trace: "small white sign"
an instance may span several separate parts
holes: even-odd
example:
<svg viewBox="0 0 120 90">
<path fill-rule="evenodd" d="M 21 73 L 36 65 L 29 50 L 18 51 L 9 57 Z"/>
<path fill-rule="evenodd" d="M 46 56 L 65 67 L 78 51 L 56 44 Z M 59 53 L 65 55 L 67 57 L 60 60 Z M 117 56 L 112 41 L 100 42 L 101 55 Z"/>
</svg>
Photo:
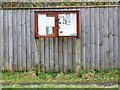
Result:
<svg viewBox="0 0 120 90">
<path fill-rule="evenodd" d="M 46 14 L 38 14 L 38 34 L 41 35 L 46 35 Z"/>
</svg>

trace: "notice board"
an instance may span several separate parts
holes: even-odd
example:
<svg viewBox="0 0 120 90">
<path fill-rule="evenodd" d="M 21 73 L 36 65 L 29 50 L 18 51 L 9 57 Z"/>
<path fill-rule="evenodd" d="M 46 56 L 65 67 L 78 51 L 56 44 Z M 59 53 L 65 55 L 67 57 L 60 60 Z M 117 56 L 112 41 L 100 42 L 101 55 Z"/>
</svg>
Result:
<svg viewBox="0 0 120 90">
<path fill-rule="evenodd" d="M 79 11 L 75 11 L 75 10 L 73 11 L 35 11 L 35 37 L 38 38 L 42 38 L 57 37 L 79 37 L 80 33 L 80 15 Z"/>
</svg>

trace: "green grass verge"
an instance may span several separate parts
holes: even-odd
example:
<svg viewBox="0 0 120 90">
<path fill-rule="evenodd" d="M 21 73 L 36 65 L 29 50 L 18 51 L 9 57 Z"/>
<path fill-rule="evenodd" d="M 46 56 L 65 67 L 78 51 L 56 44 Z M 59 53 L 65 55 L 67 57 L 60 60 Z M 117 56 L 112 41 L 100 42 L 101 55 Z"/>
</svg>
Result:
<svg viewBox="0 0 120 90">
<path fill-rule="evenodd" d="M 104 86 L 90 85 L 57 85 L 51 84 L 37 85 L 25 85 L 23 86 L 16 84 L 13 85 L 1 86 L 0 85 L 0 89 L 5 88 L 118 88 L 118 85 L 110 86 Z"/>
<path fill-rule="evenodd" d="M 65 73 L 59 72 L 61 73 L 51 73 L 53 72 L 46 73 L 38 72 L 36 76 L 36 72 L 35 71 L 23 72 L 3 72 L 2 75 L 2 80 L 0 80 L 0 83 L 23 83 L 38 82 L 46 82 L 44 83 L 48 82 L 52 83 L 67 82 L 65 83 L 69 82 L 70 84 L 70 82 L 74 83 L 75 81 L 75 83 L 80 82 L 117 82 L 118 80 L 118 75 L 120 75 L 120 73 L 118 69 L 114 69 L 103 72 L 100 71 L 96 69 L 92 70 L 88 72 L 82 71 L 81 72 L 78 76 L 76 73 L 67 72 Z"/>
</svg>

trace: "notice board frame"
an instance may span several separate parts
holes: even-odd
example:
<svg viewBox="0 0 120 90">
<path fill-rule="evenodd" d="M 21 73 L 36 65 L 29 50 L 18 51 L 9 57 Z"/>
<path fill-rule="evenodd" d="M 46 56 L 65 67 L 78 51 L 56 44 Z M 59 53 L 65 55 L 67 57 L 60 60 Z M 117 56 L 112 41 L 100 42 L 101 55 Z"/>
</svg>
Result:
<svg viewBox="0 0 120 90">
<path fill-rule="evenodd" d="M 35 38 L 47 38 L 60 37 L 64 37 L 69 38 L 70 37 L 70 38 L 74 37 L 78 37 L 76 38 L 80 37 L 80 11 L 78 10 L 61 10 L 63 11 L 54 10 L 56 11 L 52 10 L 41 10 L 37 11 L 34 11 L 34 19 L 35 17 L 34 22 L 34 32 Z M 69 13 L 76 13 L 76 22 L 77 20 L 76 24 L 77 30 L 76 28 L 77 35 L 76 36 L 59 36 L 59 32 L 58 34 L 59 30 L 58 32 L 59 27 L 58 22 L 58 15 L 61 14 L 68 14 Z M 50 35 L 39 35 L 38 32 L 38 14 L 43 14 L 50 15 L 50 14 L 54 16 L 55 17 L 55 21 L 54 34 Z"/>
</svg>

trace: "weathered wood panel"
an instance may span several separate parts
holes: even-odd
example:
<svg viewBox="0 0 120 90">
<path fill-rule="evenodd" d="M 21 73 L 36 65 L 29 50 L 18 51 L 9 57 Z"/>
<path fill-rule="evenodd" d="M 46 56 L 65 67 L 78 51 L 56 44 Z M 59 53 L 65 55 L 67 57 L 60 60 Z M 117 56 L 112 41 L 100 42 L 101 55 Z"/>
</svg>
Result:
<svg viewBox="0 0 120 90">
<path fill-rule="evenodd" d="M 8 58 L 8 44 L 9 46 L 8 39 L 8 31 L 9 33 L 8 28 L 8 13 L 7 15 L 8 10 L 4 10 L 3 15 L 4 15 L 3 20 L 3 35 L 4 43 L 3 41 L 4 49 L 4 60 L 3 58 L 4 64 L 4 70 L 8 70 L 9 66 L 7 65 L 9 65 Z"/>
<path fill-rule="evenodd" d="M 67 45 L 68 43 L 67 47 L 68 45 L 67 49 L 68 47 L 68 53 L 67 58 L 68 56 L 68 61 L 67 61 L 69 66 L 68 67 L 69 70 L 72 71 L 72 40 L 73 39 L 69 38 L 68 39 Z"/>
<path fill-rule="evenodd" d="M 86 58 L 86 54 L 85 56 L 86 51 L 86 47 L 85 49 L 86 45 L 86 41 L 85 37 L 86 39 L 85 35 L 86 31 L 85 26 L 86 19 L 85 21 L 85 8 L 81 9 L 81 61 L 82 69 L 86 70 L 85 69 L 86 65 L 85 66 Z"/>
<path fill-rule="evenodd" d="M 16 24 L 17 20 L 17 10 L 13 10 L 12 17 L 12 19 L 13 23 L 12 21 L 13 28 L 12 26 L 13 32 L 13 69 L 17 71 L 17 56 L 18 58 L 17 52 L 17 48 L 18 50 L 17 45 L 17 30 L 16 26 L 17 22 Z M 24 17 L 23 16 L 23 18 L 24 18 Z M 24 32 L 23 31 L 23 33 L 24 33 Z M 26 48 L 25 47 L 25 49 L 26 49 Z M 23 50 L 24 52 L 24 49 Z M 26 67 L 25 66 L 25 68 L 26 68 Z"/>
<path fill-rule="evenodd" d="M 99 27 L 100 29 L 99 22 L 99 8 L 95 8 L 94 15 L 94 26 L 96 27 L 94 27 L 95 41 L 95 48 L 94 46 L 95 50 L 95 68 L 101 69 L 100 68 L 100 51 L 99 53 L 100 49 L 100 45 L 99 42 L 100 44 L 99 40 L 100 36 L 100 32 Z"/>
<path fill-rule="evenodd" d="M 120 17 L 119 19 L 120 15 L 120 7 L 118 7 L 118 61 L 120 62 L 120 40 L 119 42 L 120 38 Z M 120 69 L 120 63 L 119 63 L 117 64 Z M 116 26 L 116 28 L 117 28 L 117 27 Z"/>
<path fill-rule="evenodd" d="M 120 30 L 119 28 L 118 30 L 118 25 L 119 24 L 117 24 L 119 19 L 117 18 L 119 18 L 117 12 L 118 12 L 118 8 L 116 6 L 114 9 L 113 17 L 114 15 L 113 20 L 113 26 L 114 24 L 113 29 L 114 27 L 113 32 L 113 67 L 118 68 L 118 64 L 120 59 L 118 59 L 118 54 L 119 52 L 120 53 L 119 51 L 118 53 L 118 42 L 119 42 L 118 39 L 119 41 L 118 36 L 118 31 L 119 29 Z"/>
<path fill-rule="evenodd" d="M 33 70 L 35 68 L 34 64 L 35 66 L 35 44 L 34 31 L 34 23 L 33 25 L 34 19 L 34 10 L 30 10 L 30 41 L 31 45 L 30 43 L 31 47 L 30 45 L 31 49 L 31 66 Z"/>
<path fill-rule="evenodd" d="M 58 38 L 55 38 L 54 41 L 54 55 L 55 61 L 54 59 L 55 72 L 58 72 L 59 67 L 57 66 L 59 65 L 58 62 L 59 58 L 57 57 L 59 56 L 58 51 L 58 45 L 59 47 L 58 42 Z M 65 66 L 65 63 L 64 64 Z"/>
<path fill-rule="evenodd" d="M 64 66 L 64 72 L 68 70 L 68 65 L 67 58 L 68 60 L 67 54 L 68 50 L 67 45 L 67 38 L 64 38 L 63 45 L 63 54 Z"/>
<path fill-rule="evenodd" d="M 4 50 L 3 41 L 4 40 L 3 37 L 3 10 L 1 10 L 0 13 L 0 68 L 2 68 L 3 70 L 4 65 L 3 61 L 3 57 L 4 53 L 3 54 Z"/>
<path fill-rule="evenodd" d="M 17 20 L 16 24 L 17 34 L 17 43 L 18 41 L 17 45 L 18 51 L 17 50 L 18 58 L 17 62 L 18 66 L 18 70 L 21 71 L 22 69 L 22 59 L 21 55 L 22 49 L 20 48 L 22 48 L 21 44 L 22 46 L 21 41 L 21 17 L 22 13 L 21 15 L 21 10 L 17 10 L 17 19 L 15 20 Z"/>
<path fill-rule="evenodd" d="M 12 30 L 12 10 L 9 10 L 8 13 L 9 17 L 8 15 L 8 21 L 9 25 L 8 23 L 9 27 L 8 25 L 9 34 L 8 39 L 9 37 L 9 58 L 8 56 L 9 62 L 9 70 L 13 70 L 12 64 L 13 62 L 13 43 Z"/>
<path fill-rule="evenodd" d="M 35 39 L 34 34 L 34 10 L 39 10 L 37 9 L 22 9 L 4 10 L 0 10 L 0 42 L 0 67 L 4 70 L 24 70 L 35 69 L 35 67 L 37 67 L 36 69 L 46 72 L 50 71 L 51 72 L 59 72 L 74 71 L 78 73 L 79 73 L 81 69 L 86 70 L 94 69 L 97 68 L 103 70 L 105 70 L 113 68 L 117 68 L 120 56 L 119 54 L 120 48 L 119 49 L 120 43 L 119 45 L 120 31 L 120 12 L 119 7 L 95 7 L 97 8 L 92 7 L 92 8 L 87 7 L 85 8 L 84 7 L 77 9 L 78 10 L 80 10 L 80 38 L 45 38 Z M 76 9 L 75 8 L 71 10 L 76 10 Z M 63 10 L 67 10 L 68 9 L 63 9 Z M 54 9 L 49 9 L 52 10 Z"/>
<path fill-rule="evenodd" d="M 27 48 L 26 46 L 27 52 L 27 69 L 31 69 L 31 64 L 32 66 L 31 59 L 31 49 L 30 36 L 30 12 L 31 14 L 30 10 L 26 10 L 26 17 L 25 15 L 26 19 L 26 42 Z"/>
<path fill-rule="evenodd" d="M 104 58 L 104 65 L 105 65 L 104 69 L 108 69 L 108 64 L 109 66 L 108 62 L 109 58 L 109 49 L 108 44 L 109 46 L 108 39 L 109 34 L 108 31 L 108 8 L 105 8 L 104 11 L 104 33 L 105 31 L 104 36 L 104 43 L 105 41 L 104 50 L 105 53 Z"/>
<path fill-rule="evenodd" d="M 50 38 L 50 71 L 53 72 L 54 70 L 54 51 L 53 42 L 53 38 Z"/>
<path fill-rule="evenodd" d="M 45 38 L 45 70 L 47 73 L 50 69 L 50 59 L 49 56 L 50 58 L 49 53 L 50 55 L 49 50 L 49 38 Z M 41 52 L 42 52 L 42 51 L 41 50 Z"/>
<path fill-rule="evenodd" d="M 110 59 L 109 63 L 112 68 L 113 68 L 113 8 L 109 8 L 109 48 L 110 48 L 109 52 L 110 56 L 109 61 Z"/>
<path fill-rule="evenodd" d="M 94 29 L 95 31 L 94 26 L 94 8 L 92 8 L 90 12 L 90 20 L 91 18 L 90 23 L 90 27 L 91 25 L 90 30 L 90 38 L 91 36 L 90 45 L 90 54 L 91 52 L 90 57 L 90 68 L 93 69 L 94 69 L 95 63 L 95 38 L 94 34 L 95 36 L 94 32 L 95 33 Z"/>
<path fill-rule="evenodd" d="M 86 56 L 86 63 L 85 61 L 86 65 L 86 70 L 89 70 L 90 68 L 90 63 L 91 65 L 90 60 L 90 52 L 91 54 L 90 49 L 90 37 L 91 39 L 90 34 L 90 8 L 86 8 L 85 13 L 85 19 L 86 21 L 85 26 L 86 30 L 85 35 L 86 47 L 85 46 L 86 50 L 86 54 L 85 52 Z"/>
<path fill-rule="evenodd" d="M 21 11 L 22 15 L 21 18 L 22 16 L 21 24 L 22 28 L 21 26 L 21 38 L 22 50 L 21 54 L 22 53 L 21 57 L 22 57 L 21 61 L 22 59 L 22 68 L 25 72 L 26 70 L 26 59 L 27 61 L 26 56 L 26 27 L 25 14 L 25 10 L 23 10 Z"/>
<path fill-rule="evenodd" d="M 45 71 L 45 53 L 44 49 L 45 51 L 44 42 L 44 38 L 42 38 L 40 44 L 41 51 L 40 56 L 40 65 L 41 71 Z"/>
<path fill-rule="evenodd" d="M 100 19 L 100 33 L 99 31 L 100 35 L 100 39 L 99 37 L 100 43 L 100 66 L 101 70 L 104 70 L 104 54 L 105 56 L 104 49 L 104 43 L 105 45 L 104 38 L 104 33 L 105 35 L 104 30 L 104 8 L 100 8 L 100 17 L 99 15 Z"/>
</svg>

